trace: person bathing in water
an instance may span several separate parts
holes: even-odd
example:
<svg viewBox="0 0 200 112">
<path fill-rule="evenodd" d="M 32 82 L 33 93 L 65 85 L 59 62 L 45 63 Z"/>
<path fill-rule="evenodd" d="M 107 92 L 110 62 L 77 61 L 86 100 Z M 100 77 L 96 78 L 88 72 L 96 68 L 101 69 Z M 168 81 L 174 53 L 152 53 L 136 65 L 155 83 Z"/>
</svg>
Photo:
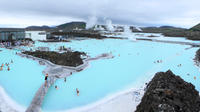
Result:
<svg viewBox="0 0 200 112">
<path fill-rule="evenodd" d="M 66 76 L 64 79 L 64 82 L 66 82 Z"/>
<path fill-rule="evenodd" d="M 56 84 L 55 89 L 58 90 L 58 86 Z"/>
<path fill-rule="evenodd" d="M 47 73 L 45 76 L 45 87 L 47 87 L 47 83 L 48 75 Z"/>
<path fill-rule="evenodd" d="M 9 63 L 6 63 L 6 66 L 9 66 Z"/>
<path fill-rule="evenodd" d="M 78 89 L 79 88 L 76 88 L 77 96 L 79 96 L 79 92 L 80 93 Z"/>
<path fill-rule="evenodd" d="M 9 65 L 7 70 L 10 71 L 10 68 Z"/>
</svg>

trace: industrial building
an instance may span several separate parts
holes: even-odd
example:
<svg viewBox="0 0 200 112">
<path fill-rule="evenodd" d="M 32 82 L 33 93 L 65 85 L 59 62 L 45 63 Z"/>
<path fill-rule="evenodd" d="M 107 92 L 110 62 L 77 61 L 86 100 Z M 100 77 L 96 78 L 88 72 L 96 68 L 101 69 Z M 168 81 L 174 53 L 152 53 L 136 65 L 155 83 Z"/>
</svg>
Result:
<svg viewBox="0 0 200 112">
<path fill-rule="evenodd" d="M 25 38 L 25 29 L 19 28 L 0 28 L 0 41 L 10 41 L 14 40 L 23 39 Z"/>
</svg>

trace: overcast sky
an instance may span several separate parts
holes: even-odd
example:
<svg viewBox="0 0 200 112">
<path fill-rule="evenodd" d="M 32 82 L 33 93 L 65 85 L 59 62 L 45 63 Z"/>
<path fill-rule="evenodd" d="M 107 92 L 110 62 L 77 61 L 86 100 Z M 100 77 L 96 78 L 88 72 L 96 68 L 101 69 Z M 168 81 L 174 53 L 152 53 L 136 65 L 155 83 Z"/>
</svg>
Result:
<svg viewBox="0 0 200 112">
<path fill-rule="evenodd" d="M 109 19 L 112 20 L 113 24 L 125 24 L 141 26 L 150 26 L 171 25 L 180 27 L 184 27 L 188 28 L 196 24 L 200 23 L 200 10 L 199 3 L 200 5 L 200 0 L 0 0 L 0 27 L 23 27 L 31 25 L 55 25 L 67 22 L 76 21 L 86 21 L 91 20 L 88 18 L 97 18 L 97 22 L 101 24 L 105 22 L 105 19 Z"/>
</svg>

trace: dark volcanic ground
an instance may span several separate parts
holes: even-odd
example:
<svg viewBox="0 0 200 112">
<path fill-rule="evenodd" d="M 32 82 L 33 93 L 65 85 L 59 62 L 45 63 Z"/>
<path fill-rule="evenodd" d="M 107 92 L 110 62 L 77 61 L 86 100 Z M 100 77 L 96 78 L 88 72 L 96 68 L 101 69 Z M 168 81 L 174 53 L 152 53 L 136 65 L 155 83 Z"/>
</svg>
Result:
<svg viewBox="0 0 200 112">
<path fill-rule="evenodd" d="M 194 60 L 196 65 L 199 66 L 200 66 L 200 49 L 196 51 L 196 54 Z"/>
<path fill-rule="evenodd" d="M 56 52 L 52 51 L 36 51 L 32 52 L 28 51 L 26 51 L 22 53 L 25 54 L 29 55 L 43 59 L 45 59 L 55 64 L 60 65 L 67 66 L 71 66 L 75 67 L 80 65 L 83 64 L 83 58 L 82 60 L 81 55 L 87 55 L 83 52 L 73 51 L 61 53 Z"/>
<path fill-rule="evenodd" d="M 162 72 L 156 73 L 156 74 L 152 80 L 147 86 L 146 91 L 143 97 L 141 102 L 137 107 L 137 108 L 136 112 L 200 112 L 200 98 L 199 93 L 191 83 L 188 83 L 186 82 L 178 76 L 175 76 L 170 70 L 166 72 Z"/>
</svg>

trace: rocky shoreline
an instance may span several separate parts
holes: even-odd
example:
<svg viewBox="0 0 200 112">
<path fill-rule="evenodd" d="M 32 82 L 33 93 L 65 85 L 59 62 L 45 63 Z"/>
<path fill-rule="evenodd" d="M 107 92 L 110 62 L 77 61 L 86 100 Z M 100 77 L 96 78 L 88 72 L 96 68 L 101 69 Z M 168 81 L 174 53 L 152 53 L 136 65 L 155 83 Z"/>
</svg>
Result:
<svg viewBox="0 0 200 112">
<path fill-rule="evenodd" d="M 40 40 L 40 42 L 52 43 L 57 42 L 72 42 L 68 40 L 52 40 L 48 39 L 50 40 Z"/>
<path fill-rule="evenodd" d="M 68 37 L 72 38 L 81 37 L 86 38 L 101 39 L 123 39 L 125 38 L 115 37 L 110 37 L 102 35 L 101 33 L 97 31 L 94 31 L 90 30 L 92 31 L 88 30 L 84 30 L 80 31 L 75 31 L 61 32 L 54 32 L 52 33 L 52 37 L 57 36 L 62 36 L 66 37 L 70 38 Z"/>
<path fill-rule="evenodd" d="M 200 98 L 199 93 L 191 83 L 188 83 L 186 82 L 178 76 L 176 76 L 170 70 L 166 72 L 162 72 L 156 73 L 156 74 L 152 80 L 151 80 L 147 86 L 146 91 L 142 99 L 140 104 L 137 107 L 137 108 L 136 112 L 199 112 L 200 110 Z"/>
<path fill-rule="evenodd" d="M 195 56 L 194 61 L 197 66 L 200 66 L 200 48 L 198 51 L 197 49 Z"/>
</svg>

